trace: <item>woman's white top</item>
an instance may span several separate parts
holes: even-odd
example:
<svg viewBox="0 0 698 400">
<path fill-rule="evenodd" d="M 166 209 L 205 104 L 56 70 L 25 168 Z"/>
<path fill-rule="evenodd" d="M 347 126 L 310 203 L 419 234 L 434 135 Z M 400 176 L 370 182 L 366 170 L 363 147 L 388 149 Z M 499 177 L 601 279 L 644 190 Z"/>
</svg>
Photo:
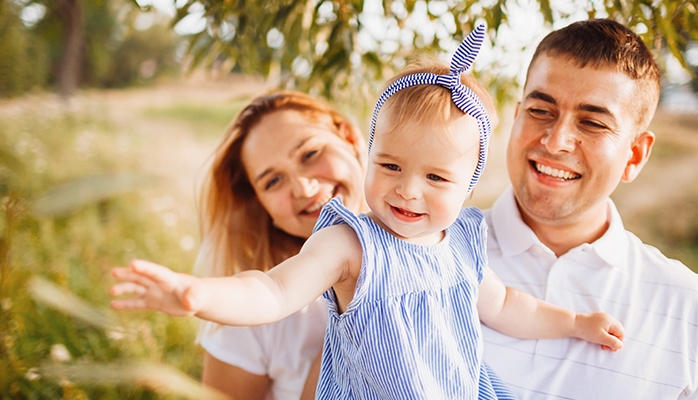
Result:
<svg viewBox="0 0 698 400">
<path fill-rule="evenodd" d="M 319 298 L 303 309 L 276 323 L 250 327 L 222 326 L 206 323 L 199 338 L 200 343 L 209 354 L 218 360 L 245 370 L 253 374 L 267 376 L 271 379 L 270 389 L 266 396 L 266 400 L 298 400 L 303 389 L 310 366 L 321 351 L 327 322 L 327 308 L 324 300 Z"/>
</svg>

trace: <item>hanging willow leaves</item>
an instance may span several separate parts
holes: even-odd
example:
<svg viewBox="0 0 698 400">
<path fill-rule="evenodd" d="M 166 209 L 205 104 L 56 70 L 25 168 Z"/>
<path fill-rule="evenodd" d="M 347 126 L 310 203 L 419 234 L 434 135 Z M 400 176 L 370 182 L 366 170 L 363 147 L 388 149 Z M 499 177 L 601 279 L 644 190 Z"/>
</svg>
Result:
<svg viewBox="0 0 698 400">
<path fill-rule="evenodd" d="M 431 10 L 434 6 L 445 13 L 426 12 L 423 18 L 440 29 L 447 29 L 454 42 L 459 41 L 480 22 L 487 22 L 489 39 L 498 47 L 497 35 L 501 27 L 508 24 L 508 13 L 513 0 L 477 1 L 426 0 L 422 2 L 411 0 L 385 0 L 372 2 L 359 0 L 271 0 L 260 2 L 237 0 L 189 0 L 183 4 L 179 2 L 174 24 L 185 18 L 196 3 L 202 4 L 208 28 L 199 34 L 191 36 L 189 51 L 195 66 L 225 59 L 230 70 L 274 78 L 273 73 L 278 75 L 278 86 L 294 88 L 336 99 L 352 97 L 344 91 L 362 92 L 374 88 L 404 65 L 409 54 L 415 51 L 442 50 L 443 42 L 436 34 L 426 38 L 407 22 L 419 10 Z M 690 41 L 698 39 L 697 0 L 680 1 L 668 0 L 607 0 L 588 4 L 587 15 L 601 17 L 604 13 L 639 33 L 660 58 L 672 53 L 687 68 L 683 53 Z M 549 29 L 554 22 L 569 17 L 568 12 L 549 0 L 538 0 L 537 9 Z M 516 81 L 508 77 L 495 77 L 487 79 L 505 97 L 517 90 Z M 366 26 L 364 8 L 370 6 L 371 17 L 380 16 L 380 26 Z M 271 31 L 284 37 L 280 47 L 267 41 Z M 359 45 L 361 36 L 376 42 L 372 49 Z M 381 38 L 372 35 L 377 29 L 392 33 Z"/>
</svg>

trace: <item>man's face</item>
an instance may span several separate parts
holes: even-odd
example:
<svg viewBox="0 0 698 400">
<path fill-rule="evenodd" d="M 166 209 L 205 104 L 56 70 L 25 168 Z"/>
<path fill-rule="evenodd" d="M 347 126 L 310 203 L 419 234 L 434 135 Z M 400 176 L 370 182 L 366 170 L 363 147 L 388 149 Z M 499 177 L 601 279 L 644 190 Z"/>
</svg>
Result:
<svg viewBox="0 0 698 400">
<path fill-rule="evenodd" d="M 530 225 L 562 226 L 581 221 L 606 221 L 606 200 L 621 180 L 629 181 L 634 178 L 649 154 L 649 148 L 644 154 L 638 154 L 638 145 L 647 147 L 641 139 L 634 103 L 636 85 L 629 77 L 608 67 L 601 68 L 581 67 L 567 58 L 542 55 L 531 65 L 522 99 L 517 108 L 507 152 L 508 171 L 523 219 Z M 639 168 L 633 167 L 641 160 Z"/>
</svg>

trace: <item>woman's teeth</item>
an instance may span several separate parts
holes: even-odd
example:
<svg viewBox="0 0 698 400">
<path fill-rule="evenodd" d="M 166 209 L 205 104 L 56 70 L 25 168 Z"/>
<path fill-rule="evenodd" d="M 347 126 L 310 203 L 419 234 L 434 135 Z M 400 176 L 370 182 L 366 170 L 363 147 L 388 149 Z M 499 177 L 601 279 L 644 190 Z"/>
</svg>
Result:
<svg viewBox="0 0 698 400">
<path fill-rule="evenodd" d="M 549 166 L 538 164 L 540 163 L 534 163 L 536 170 L 541 173 L 547 175 L 557 178 L 567 180 L 578 179 L 582 175 L 577 174 L 567 171 L 556 169 Z"/>
<path fill-rule="evenodd" d="M 326 197 L 320 201 L 317 202 L 304 210 L 305 213 L 309 214 L 314 212 L 320 209 L 327 203 L 332 199 L 333 195 L 331 194 Z"/>
</svg>

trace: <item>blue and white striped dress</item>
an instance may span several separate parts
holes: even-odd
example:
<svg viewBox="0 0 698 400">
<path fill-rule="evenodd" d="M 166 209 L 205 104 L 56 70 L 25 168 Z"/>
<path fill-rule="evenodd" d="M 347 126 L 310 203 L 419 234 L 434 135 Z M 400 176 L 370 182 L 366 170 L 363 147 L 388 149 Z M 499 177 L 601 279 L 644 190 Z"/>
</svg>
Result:
<svg viewBox="0 0 698 400">
<path fill-rule="evenodd" d="M 482 346 L 480 324 L 476 307 L 478 288 L 486 262 L 486 225 L 480 210 L 473 208 L 463 209 L 455 223 L 447 229 L 444 239 L 439 244 L 428 246 L 408 243 L 389 234 L 364 214 L 356 215 L 344 207 L 339 199 L 334 199 L 323 208 L 315 230 L 344 222 L 355 230 L 363 250 L 363 261 L 354 296 L 344 313 L 339 314 L 334 290 L 330 289 L 324 295 L 330 310 L 324 346 L 321 371 L 315 398 L 323 399 L 514 399 L 499 379 L 482 361 Z"/>
</svg>

